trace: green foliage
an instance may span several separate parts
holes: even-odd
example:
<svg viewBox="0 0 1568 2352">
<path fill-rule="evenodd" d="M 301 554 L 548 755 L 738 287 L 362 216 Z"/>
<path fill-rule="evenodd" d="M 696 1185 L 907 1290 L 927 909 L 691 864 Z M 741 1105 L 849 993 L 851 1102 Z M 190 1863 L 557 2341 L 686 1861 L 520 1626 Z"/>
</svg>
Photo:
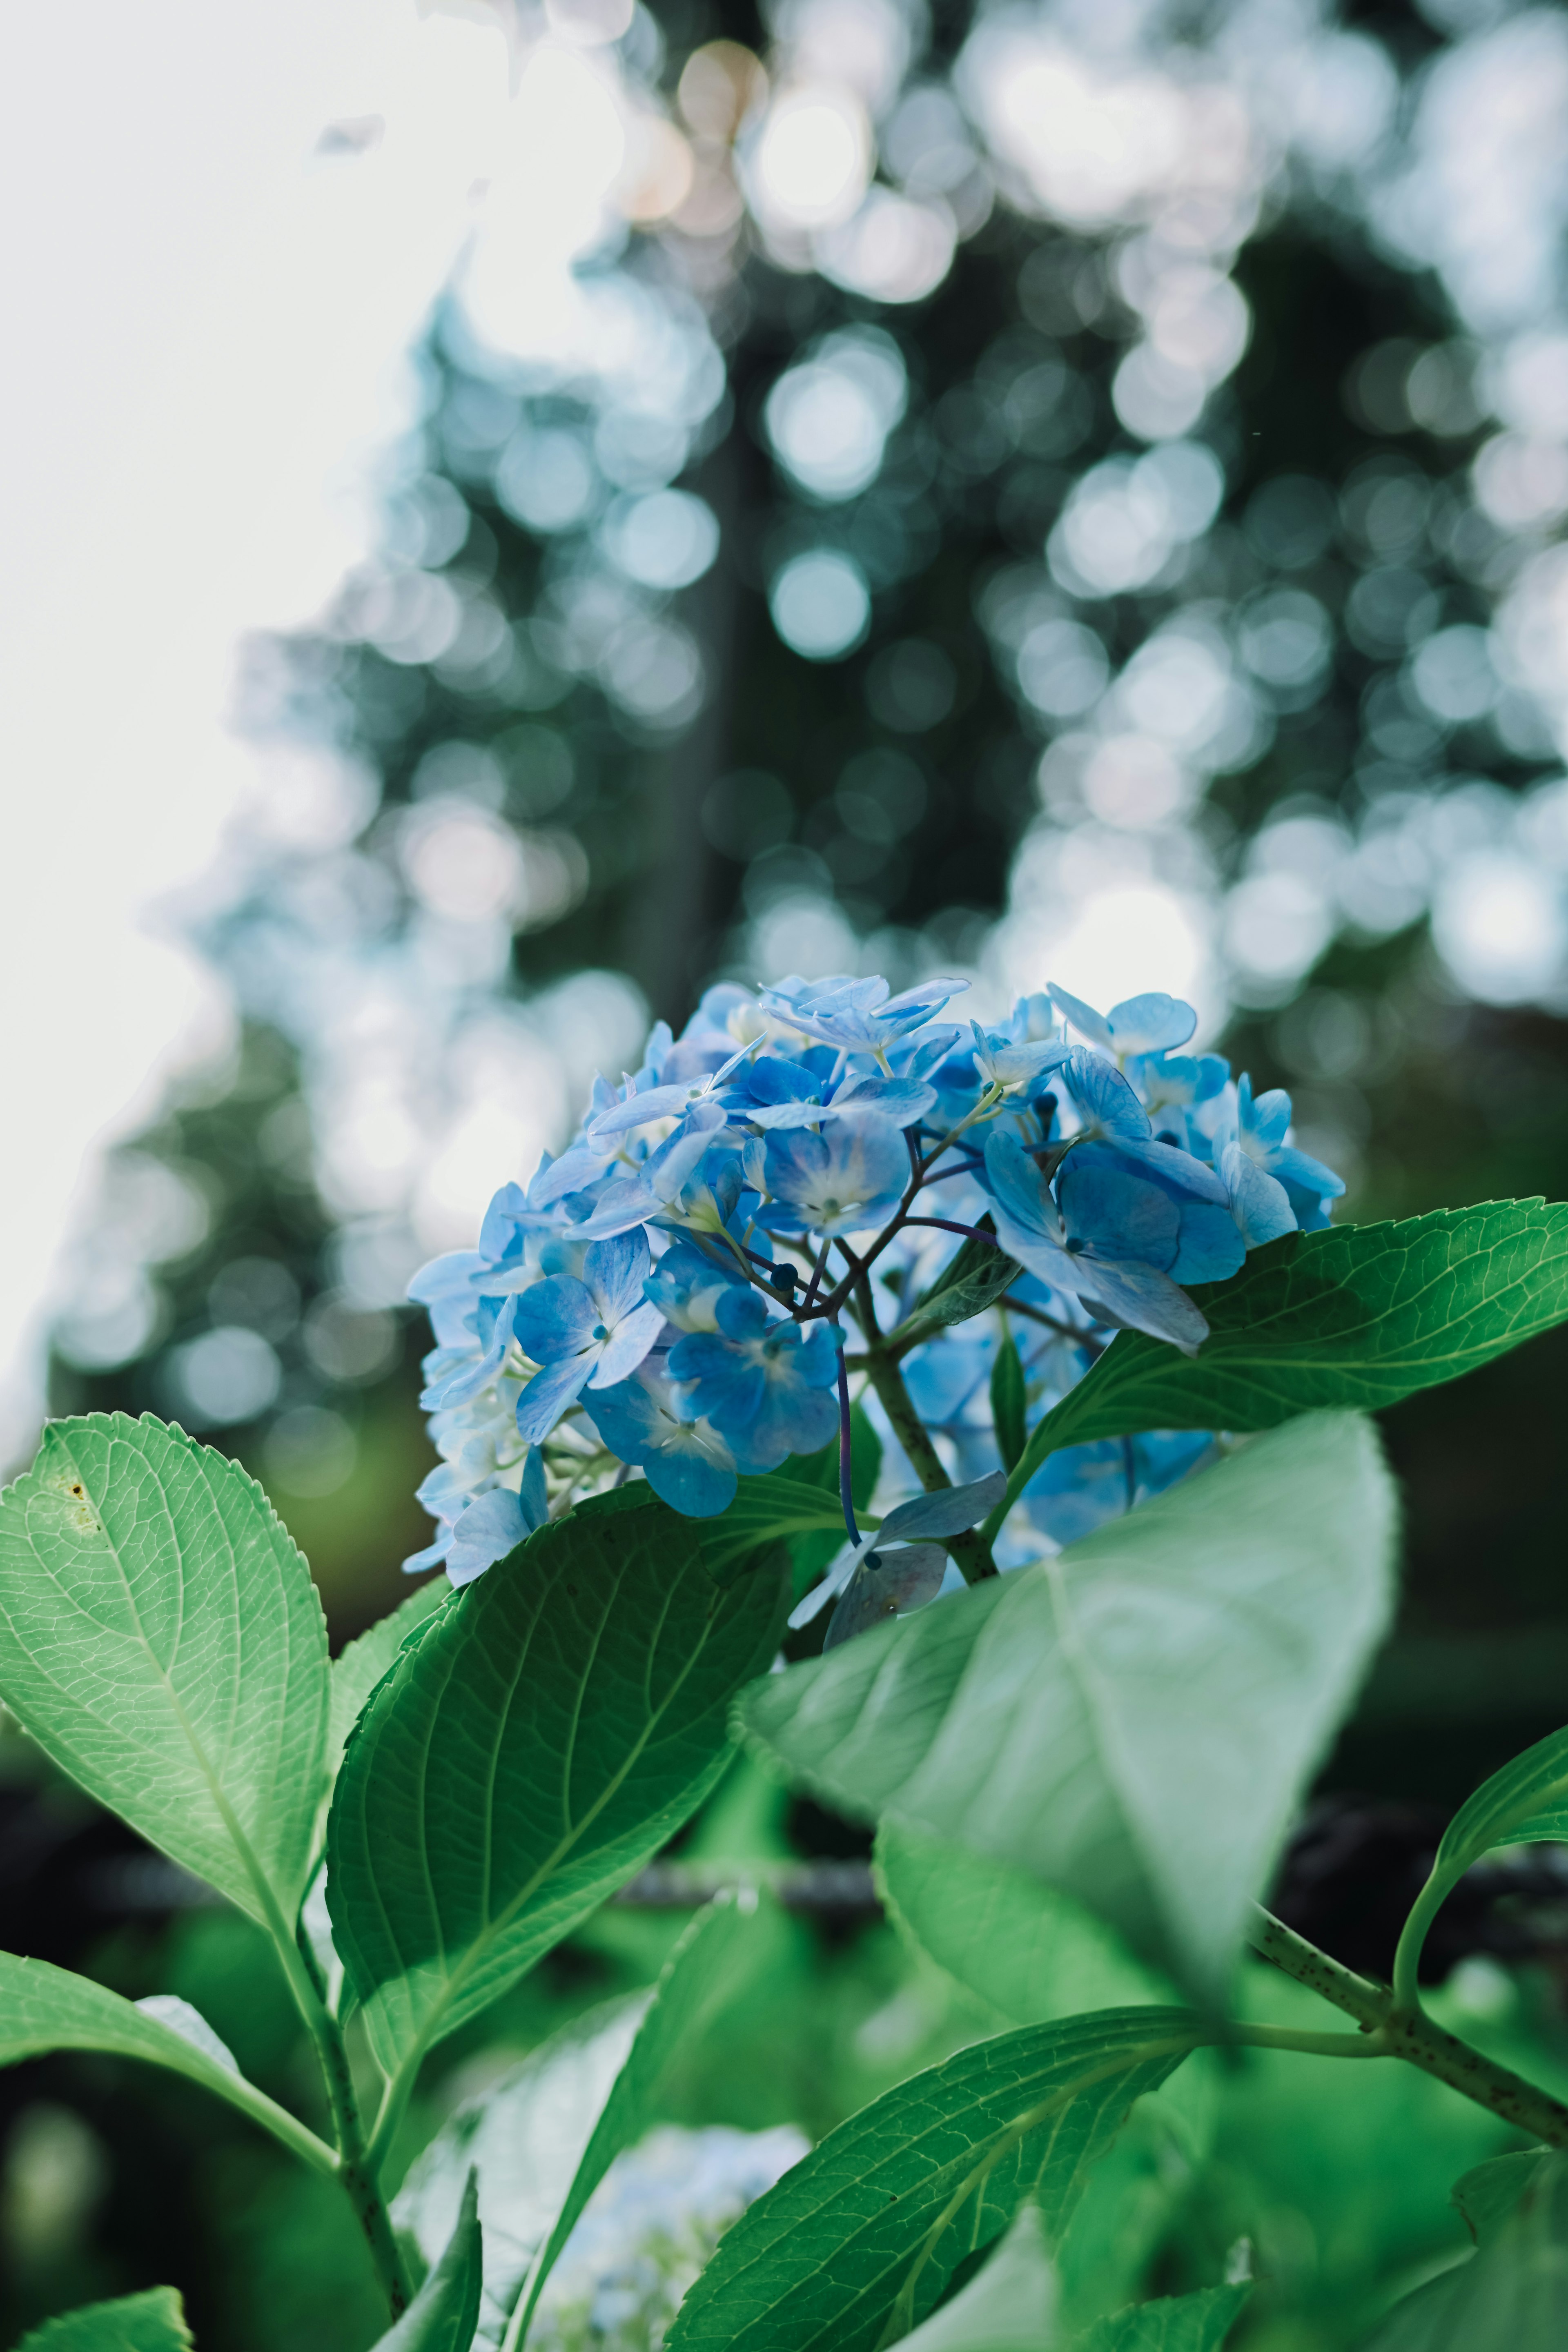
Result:
<svg viewBox="0 0 1568 2352">
<path fill-rule="evenodd" d="M 602 2109 L 529 2284 L 527 2302 L 514 2340 L 521 2342 L 543 2284 L 590 2197 L 620 2151 L 635 2143 L 656 2119 L 662 2084 L 682 2051 L 695 2044 L 707 2023 L 735 1988 L 739 1953 L 759 1906 L 756 1895 L 750 1889 L 721 1896 L 694 1918 L 661 1973 L 625 2063 Z"/>
<path fill-rule="evenodd" d="M 1010 1473 L 1021 1459 L 1026 1440 L 1025 1377 L 1021 1358 L 1010 1332 L 1005 1336 L 994 1358 L 990 1381 L 990 1397 L 998 1447 L 1005 1468 Z"/>
<path fill-rule="evenodd" d="M 1547 2152 L 1540 2147 L 1508 2153 L 1472 2168 L 1454 2183 L 1451 2199 L 1477 2243 L 1484 2246 L 1511 2216 L 1534 2179 Z"/>
<path fill-rule="evenodd" d="M 761 1757 L 853 1818 L 898 1817 L 1069 1891 L 1212 2003 L 1221 1998 L 1249 1902 L 1264 1885 L 1296 1800 L 1387 1621 L 1395 1512 L 1393 1491 L 1371 1425 L 1353 1414 L 1315 1414 L 1269 1434 L 1052 1559 L 978 1586 L 772 1678 L 746 1696 L 740 1719 Z"/>
<path fill-rule="evenodd" d="M 526 2059 L 458 2109 L 418 2158 L 394 2206 L 394 2218 L 428 2260 L 435 2260 L 456 2225 L 466 2180 L 477 2174 L 479 2219 L 483 2228 L 483 2283 L 476 2340 L 484 2347 L 499 2346 L 521 2291 L 559 2214 L 562 2202 L 633 2045 L 651 1997 L 644 1992 L 606 2002 L 564 2026 Z"/>
<path fill-rule="evenodd" d="M 652 1855 L 696 1808 L 728 1762 L 727 1711 L 738 1689 L 769 1664 L 780 1627 L 782 1596 L 773 1579 L 750 1575 L 721 1591 L 709 1575 L 688 1523 L 639 1487 L 602 1496 L 544 1528 L 439 1612 L 380 1684 L 347 1748 L 329 1826 L 329 1900 L 335 1938 L 379 2063 L 395 2077 L 427 2045 L 483 2008 Z"/>
<path fill-rule="evenodd" d="M 966 1320 L 989 1309 L 1019 1275 L 1021 1267 L 995 1244 L 972 1239 L 966 1241 L 928 1292 L 917 1303 L 912 1315 L 898 1330 L 900 1346 L 911 1345 L 938 1329 Z M 990 1230 L 989 1216 L 982 1220 L 982 1230 Z"/>
<path fill-rule="evenodd" d="M 1223 2286 L 1181 2297 L 1160 2299 L 1111 2315 L 1089 2327 L 1079 2339 L 1074 2352 L 1220 2352 L 1251 2292 L 1250 2285 Z"/>
<path fill-rule="evenodd" d="M 928 2312 L 965 2252 L 996 2234 L 1026 2199 L 1037 2200 L 1047 2232 L 1059 2231 L 1096 2158 L 1108 2147 L 1135 2097 L 1159 2085 L 1197 2040 L 1196 2022 L 1179 2010 L 1110 2011 L 975 2043 L 889 2092 L 830 2135 L 734 2223 L 683 2305 L 668 2340 L 671 2352 L 724 2346 L 726 2352 L 868 2352 Z"/>
<path fill-rule="evenodd" d="M 1558 2154 L 1540 2164 L 1512 2213 L 1487 2236 L 1473 2257 L 1426 2284 L 1395 2307 L 1367 2352 L 1558 2352 L 1568 2335 L 1568 2159 Z"/>
<path fill-rule="evenodd" d="M 159 2287 L 143 2293 L 84 2307 L 49 2321 L 27 2336 L 17 2352 L 191 2352 L 192 2338 L 185 2324 L 181 2295 L 174 2287 Z"/>
<path fill-rule="evenodd" d="M 439 1606 L 452 1598 L 452 1589 L 442 1575 L 416 1587 L 394 1611 L 348 1644 L 331 1664 L 328 1742 L 328 1769 L 335 1777 L 346 1742 L 373 1690 L 391 1669 L 402 1647 Z"/>
<path fill-rule="evenodd" d="M 1568 1729 L 1548 1736 L 1501 1768 L 1460 1809 L 1443 1835 L 1433 1875 L 1449 1885 L 1489 1851 L 1500 1845 L 1568 1839 Z"/>
<path fill-rule="evenodd" d="M 303 2126 L 241 2077 L 215 2034 L 184 2001 L 167 2004 L 188 2014 L 177 2024 L 91 1980 L 43 1961 L 0 1952 L 0 2067 L 60 2049 L 86 2050 L 151 2063 L 188 2077 L 262 2121 L 311 2161 L 330 2161 L 327 2149 Z"/>
<path fill-rule="evenodd" d="M 304 1562 L 258 1486 L 230 1461 L 152 1418 L 96 1415 L 50 1424 L 34 1467 L 0 1496 L 0 1696 L 54 1762 L 177 1862 L 204 1876 L 254 1918 L 288 1934 L 303 1893 L 324 1777 L 329 1675 L 324 1620 Z"/>
<path fill-rule="evenodd" d="M 479 2314 L 483 2263 L 481 2225 L 478 2214 L 478 2176 L 470 2168 L 462 2189 L 458 2218 L 450 2240 L 406 2311 L 379 2343 L 375 2352 L 469 2352 Z"/>
<path fill-rule="evenodd" d="M 791 1561 L 793 1597 L 799 1598 L 825 1570 L 843 1544 L 845 1534 L 840 1491 L 839 1444 L 837 1439 L 815 1454 L 791 1458 L 788 1468 L 739 1479 L 736 1498 L 718 1519 L 700 1523 L 700 1538 L 711 1573 L 724 1581 L 777 1540 L 787 1543 Z M 851 1410 L 851 1494 L 858 1513 L 868 1509 L 881 1467 L 882 1444 L 864 1407 L 858 1403 Z"/>
<path fill-rule="evenodd" d="M 1254 1252 L 1231 1281 L 1194 1289 L 1211 1330 L 1194 1360 L 1140 1333 L 1121 1332 L 1082 1381 L 1037 1425 L 1009 1491 L 1014 1496 L 1048 1454 L 1065 1445 L 1159 1428 L 1258 1431 L 1319 1408 L 1381 1409 L 1420 1389 L 1458 1377 L 1568 1317 L 1568 1205 L 1528 1201 L 1494 1202 L 1396 1222 L 1292 1234 Z"/>
<path fill-rule="evenodd" d="M 1062 2340 L 1057 2326 L 1058 2286 L 1040 2210 L 1034 2203 L 1026 2203 L 975 2274 L 902 2341 L 907 2352 L 1048 2352 Z"/>
<path fill-rule="evenodd" d="M 883 1819 L 876 1838 L 876 1866 L 879 1892 L 895 1922 L 916 1947 L 1014 2024 L 1044 2022 L 1104 2005 L 1164 2004 L 1172 1999 L 1172 1986 L 1134 1958 L 1120 1937 L 1072 1896 L 1042 1883 L 1036 1875 L 921 1830 L 896 1816 Z"/>
</svg>

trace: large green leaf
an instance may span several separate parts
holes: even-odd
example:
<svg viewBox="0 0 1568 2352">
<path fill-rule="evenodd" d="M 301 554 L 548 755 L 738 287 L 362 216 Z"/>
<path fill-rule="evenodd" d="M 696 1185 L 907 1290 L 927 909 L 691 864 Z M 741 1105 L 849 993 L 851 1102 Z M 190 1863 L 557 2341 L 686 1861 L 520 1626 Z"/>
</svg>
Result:
<svg viewBox="0 0 1568 2352">
<path fill-rule="evenodd" d="M 759 1684 L 740 1710 L 743 1730 L 763 1759 L 854 1818 L 898 1817 L 1068 1891 L 1120 1929 L 1139 1951 L 1215 2003 L 1302 1787 L 1354 1689 L 1386 1621 L 1392 1591 L 1395 1498 L 1372 1425 L 1355 1414 L 1313 1414 L 1268 1434 L 1058 1556 L 944 1600 Z"/>
<path fill-rule="evenodd" d="M 1487 2237 L 1475 2255 L 1415 2291 L 1394 2307 L 1367 2352 L 1560 2352 L 1568 2336 L 1568 2159 L 1559 2154 L 1542 2163 L 1510 2217 Z"/>
<path fill-rule="evenodd" d="M 1023 2205 L 1004 2237 L 988 2256 L 979 2273 L 901 2341 L 904 2352 L 1054 2352 L 1064 2341 L 1058 2326 L 1058 2288 L 1039 2209 L 1031 2203 Z"/>
<path fill-rule="evenodd" d="M 289 1936 L 305 1884 L 325 1771 L 329 1673 L 324 1620 L 304 1561 L 256 1483 L 232 1462 L 153 1419 L 98 1415 L 49 1424 L 34 1467 L 0 1496 L 0 1696 L 59 1767 L 180 1864 L 206 1878 L 253 1917 Z"/>
<path fill-rule="evenodd" d="M 437 1577 L 412 1591 L 395 1609 L 347 1645 L 331 1664 L 328 1745 L 329 1771 L 335 1775 L 349 1736 L 374 1689 L 391 1669 L 403 1645 L 440 1605 L 452 1598 L 452 1589 L 443 1575 Z"/>
<path fill-rule="evenodd" d="M 632 2046 L 652 1995 L 644 1992 L 603 2004 L 564 2027 L 506 2074 L 458 2107 L 415 2164 L 393 2207 L 395 2224 L 413 2237 L 426 2260 L 435 2261 L 455 2228 L 466 2179 L 476 2171 L 483 2240 L 483 2281 L 476 2338 L 479 2347 L 495 2347 L 556 2219 L 565 2192 Z"/>
<path fill-rule="evenodd" d="M 375 1690 L 343 1757 L 330 1821 L 328 1898 L 336 1942 L 379 2063 L 394 2075 L 425 2046 L 476 2013 L 653 1855 L 700 1804 L 728 1762 L 727 1713 L 736 1692 L 771 1662 L 784 1606 L 782 1547 L 773 1573 L 757 1571 L 721 1590 L 709 1575 L 690 1522 L 634 1486 L 595 1498 L 535 1535 L 431 1619 Z"/>
<path fill-rule="evenodd" d="M 529 2284 L 527 2303 L 514 2338 L 521 2343 L 542 2286 L 593 2193 L 621 2150 L 634 2144 L 656 2119 L 659 2093 L 670 2064 L 682 2051 L 695 2047 L 707 2022 L 736 1988 L 737 1961 L 761 1899 L 752 1889 L 723 1893 L 691 1921 L 663 1969 L 630 2050 L 595 2125 Z"/>
<path fill-rule="evenodd" d="M 1156 2300 L 1111 2315 L 1093 2325 L 1078 2338 L 1073 2352 L 1220 2352 L 1251 2292 L 1249 2284 L 1217 2287 L 1181 2297 Z"/>
<path fill-rule="evenodd" d="M 457 2221 L 449 2241 L 405 2313 L 379 2341 L 374 2352 L 470 2352 L 479 2315 L 483 2263 L 482 2231 L 478 2210 L 478 2176 L 470 2168 L 461 2192 Z"/>
<path fill-rule="evenodd" d="M 1013 2024 L 1041 2023 L 1100 2007 L 1169 2003 L 1172 1985 L 1134 1958 L 1122 1939 L 1077 1900 L 1028 1872 L 889 1816 L 879 1826 L 875 1869 L 885 1906 L 908 1939 Z"/>
<path fill-rule="evenodd" d="M 191 2352 L 193 2340 L 185 2323 L 180 2293 L 173 2287 L 160 2287 L 123 2298 L 86 2306 L 45 2323 L 24 2339 L 17 2352 Z"/>
<path fill-rule="evenodd" d="M 0 1952 L 0 2067 L 58 2050 L 86 2050 L 152 2063 L 193 2080 L 249 2114 L 306 2158 L 325 2170 L 332 2167 L 331 2154 L 302 2124 L 243 2079 L 214 2032 L 184 2002 L 155 1996 L 158 2006 L 182 2018 L 173 2025 L 152 2006 L 135 2005 L 99 1984 L 43 1961 Z"/>
<path fill-rule="evenodd" d="M 676 2352 L 873 2352 L 928 2313 L 961 2259 L 999 2231 L 1026 2199 L 1038 2202 L 1047 2235 L 1058 2237 L 1092 2162 L 1110 2143 L 1135 2097 L 1157 2086 L 1194 2044 L 1200 2029 L 1184 2011 L 1146 2009 L 1082 2017 L 983 2042 L 904 2083 L 841 2125 L 732 2224 L 683 2303 L 667 2342 Z"/>
<path fill-rule="evenodd" d="M 1193 1360 L 1141 1333 L 1121 1332 L 1083 1381 L 1037 1425 L 990 1533 L 1047 1454 L 1061 1446 L 1158 1428 L 1258 1431 L 1308 1410 L 1345 1406 L 1378 1410 L 1421 1388 L 1458 1377 L 1568 1317 L 1568 1205 L 1534 1201 L 1494 1202 L 1400 1221 L 1289 1234 L 1253 1253 L 1232 1281 L 1194 1289 L 1211 1333 Z"/>
</svg>

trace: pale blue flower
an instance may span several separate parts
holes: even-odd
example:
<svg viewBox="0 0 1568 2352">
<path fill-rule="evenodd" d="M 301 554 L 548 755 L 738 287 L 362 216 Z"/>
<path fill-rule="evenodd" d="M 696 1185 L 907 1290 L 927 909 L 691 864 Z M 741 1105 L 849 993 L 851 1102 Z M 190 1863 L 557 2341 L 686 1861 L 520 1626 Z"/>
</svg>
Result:
<svg viewBox="0 0 1568 2352">
<path fill-rule="evenodd" d="M 464 1491 L 447 1465 L 424 1482 L 418 1499 L 444 1522 L 435 1543 L 403 1562 L 405 1572 L 417 1573 L 444 1562 L 451 1584 L 460 1587 L 471 1581 L 546 1521 L 548 1507 L 542 1461 L 536 1447 L 529 1449 L 516 1485 L 493 1485 L 476 1496 Z"/>
<path fill-rule="evenodd" d="M 1063 1077 L 1082 1121 L 1079 1134 L 1085 1142 L 1102 1142 L 1129 1160 L 1163 1178 L 1169 1185 L 1219 1206 L 1228 1206 L 1227 1190 L 1214 1171 L 1184 1150 L 1153 1139 L 1151 1119 L 1124 1076 L 1102 1056 L 1075 1046 L 1063 1066 Z"/>
<path fill-rule="evenodd" d="M 934 1596 L 946 1570 L 942 1542 L 979 1524 L 1005 1496 L 1006 1475 L 998 1471 L 971 1484 L 927 1492 L 892 1508 L 877 1529 L 849 1548 L 793 1612 L 788 1622 L 795 1631 L 813 1621 L 831 1599 L 846 1596 L 832 1623 L 842 1631 L 829 1631 L 827 1647 L 888 1615 L 897 1614 Z"/>
<path fill-rule="evenodd" d="M 644 1298 L 643 1285 L 651 1265 L 646 1237 L 639 1234 L 593 1243 L 584 1254 L 582 1279 L 564 1275 L 547 1276 L 517 1302 L 516 1334 L 521 1346 L 542 1368 L 520 1397 L 517 1416 L 520 1433 L 533 1443 L 541 1441 L 586 1387 L 606 1388 L 630 1376 L 656 1342 L 663 1323 L 662 1310 Z"/>
<path fill-rule="evenodd" d="M 818 1322 L 807 1337 L 793 1319 L 769 1317 L 764 1299 L 754 1290 L 735 1288 L 720 1297 L 714 1305 L 716 1329 L 686 1334 L 670 1349 L 667 1364 L 671 1377 L 688 1387 L 688 1407 L 693 1417 L 706 1418 L 726 1441 L 744 1469 L 756 1472 L 776 1467 L 791 1454 L 810 1454 L 829 1442 L 837 1429 L 836 1334 Z"/>
<path fill-rule="evenodd" d="M 868 1112 L 837 1120 L 821 1134 L 787 1130 L 768 1136 L 764 1161 L 766 1187 L 772 1198 L 757 1211 L 757 1223 L 771 1232 L 810 1231 L 825 1236 L 853 1234 L 879 1224 L 897 1209 L 911 1176 L 909 1151 L 900 1129 L 889 1119 Z"/>
<path fill-rule="evenodd" d="M 773 1017 L 804 1034 L 849 1052 L 885 1053 L 889 1046 L 929 1020 L 955 994 L 966 990 L 969 982 L 958 978 L 936 978 L 895 996 L 885 979 L 842 976 L 814 982 L 794 976 L 759 992 L 761 1004 Z"/>
<path fill-rule="evenodd" d="M 1109 1015 L 1102 1015 L 1056 983 L 1049 983 L 1049 996 L 1070 1025 L 1100 1052 L 1120 1059 L 1173 1050 L 1189 1040 L 1197 1025 L 1194 1008 L 1163 992 L 1150 992 L 1115 1004 Z"/>
<path fill-rule="evenodd" d="M 606 1446 L 622 1461 L 643 1470 L 655 1493 L 672 1508 L 689 1517 L 710 1517 L 726 1508 L 737 1492 L 737 1463 L 733 1451 L 707 1418 L 690 1416 L 685 1409 L 683 1393 L 668 1376 L 663 1353 L 647 1358 L 632 1377 L 612 1388 L 586 1391 L 583 1407 Z"/>
<path fill-rule="evenodd" d="M 987 1139 L 984 1164 L 996 1232 L 1002 1246 L 1047 1286 L 1098 1307 L 1106 1318 L 1169 1340 L 1187 1354 L 1194 1354 L 1209 1330 L 1203 1315 L 1160 1265 L 1173 1263 L 1180 1248 L 1181 1216 L 1177 1204 L 1161 1187 L 1117 1171 L 1103 1171 L 1079 1204 L 1084 1223 L 1070 1222 L 1052 1196 L 1040 1168 L 1013 1137 L 996 1132 Z"/>
</svg>

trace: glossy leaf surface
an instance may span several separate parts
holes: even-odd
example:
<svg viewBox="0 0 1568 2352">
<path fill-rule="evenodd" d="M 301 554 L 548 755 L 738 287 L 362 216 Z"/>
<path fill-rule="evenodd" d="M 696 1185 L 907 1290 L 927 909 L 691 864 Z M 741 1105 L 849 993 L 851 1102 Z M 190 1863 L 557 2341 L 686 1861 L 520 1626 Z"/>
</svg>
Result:
<svg viewBox="0 0 1568 2352">
<path fill-rule="evenodd" d="M 1350 1406 L 1373 1412 L 1425 1387 L 1459 1377 L 1568 1317 L 1568 1205 L 1534 1200 L 1488 1203 L 1399 1221 L 1289 1234 L 1252 1253 L 1239 1274 L 1223 1285 L 1195 1286 L 1192 1294 L 1209 1323 L 1210 1335 L 1192 1360 L 1140 1333 L 1122 1331 L 1083 1381 L 1037 1425 L 1009 1493 L 1015 1496 L 1047 1454 L 1061 1446 L 1155 1429 L 1264 1430 L 1309 1410 Z"/>
<path fill-rule="evenodd" d="M 1026 2200 L 1037 2201 L 1047 2234 L 1059 2233 L 1091 2164 L 1110 2143 L 1135 2096 L 1158 2085 L 1194 2045 L 1195 2022 L 1181 2011 L 1107 2011 L 980 2042 L 902 2084 L 840 2126 L 736 2221 L 685 2299 L 667 2342 L 678 2352 L 869 2352 L 929 2313 L 960 2259 L 1002 2229 Z"/>
<path fill-rule="evenodd" d="M 335 1939 L 378 2060 L 389 2074 L 487 2004 L 646 1862 L 696 1808 L 728 1762 L 727 1713 L 737 1692 L 770 1664 L 783 1615 L 782 1575 L 751 1574 L 721 1590 L 709 1574 L 689 1523 L 639 1487 L 602 1496 L 540 1531 L 441 1611 L 378 1686 L 347 1748 L 330 1818 L 328 1895 Z"/>
</svg>

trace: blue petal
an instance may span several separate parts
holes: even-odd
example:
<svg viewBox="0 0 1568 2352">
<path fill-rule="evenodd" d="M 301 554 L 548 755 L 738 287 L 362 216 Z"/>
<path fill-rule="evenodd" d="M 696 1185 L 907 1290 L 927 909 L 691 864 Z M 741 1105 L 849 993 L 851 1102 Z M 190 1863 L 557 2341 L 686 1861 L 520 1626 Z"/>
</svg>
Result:
<svg viewBox="0 0 1568 2352">
<path fill-rule="evenodd" d="M 1047 983 L 1047 992 L 1051 1000 L 1073 1028 L 1107 1055 L 1116 1051 L 1113 1033 L 1106 1018 L 1056 983 Z"/>
<path fill-rule="evenodd" d="M 1237 1143 L 1226 1144 L 1222 1155 L 1221 1171 L 1231 1193 L 1232 1214 L 1246 1247 L 1250 1249 L 1278 1238 L 1296 1228 L 1296 1216 L 1284 1188 L 1274 1177 L 1258 1166 Z"/>
<path fill-rule="evenodd" d="M 1015 1234 L 1020 1231 L 1058 1250 L 1066 1237 L 1061 1219 L 1040 1169 L 1013 1136 L 995 1130 L 987 1137 L 984 1154 L 986 1183 L 1000 1213 L 1005 1214 Z M 1011 1241 L 1005 1245 L 1016 1255 Z"/>
<path fill-rule="evenodd" d="M 1152 1131 L 1148 1116 L 1124 1076 L 1111 1063 L 1100 1055 L 1076 1047 L 1065 1065 L 1065 1080 L 1088 1125 L 1098 1128 L 1120 1141 L 1147 1139 Z"/>
<path fill-rule="evenodd" d="M 939 1544 L 921 1544 L 885 1552 L 879 1548 L 864 1555 L 830 1622 L 824 1643 L 824 1653 L 888 1620 L 902 1615 L 935 1599 L 946 1573 L 946 1555 Z"/>
<path fill-rule="evenodd" d="M 1058 1202 L 1069 1238 L 1089 1244 L 1098 1258 L 1119 1262 L 1131 1260 L 1164 1269 L 1173 1264 L 1179 1246 L 1182 1213 L 1175 1202 L 1159 1186 L 1117 1168 L 1106 1156 L 1082 1153 L 1070 1154 L 1058 1177 Z"/>
<path fill-rule="evenodd" d="M 523 1351 L 540 1364 L 552 1364 L 579 1354 L 592 1343 L 594 1333 L 601 1319 L 599 1307 L 584 1284 L 566 1275 L 552 1275 L 539 1281 L 519 1299 L 515 1332 Z"/>
<path fill-rule="evenodd" d="M 650 1269 L 651 1260 L 646 1234 L 641 1229 L 593 1243 L 584 1254 L 582 1279 L 600 1309 L 600 1319 L 612 1325 L 641 1303 L 643 1284 Z"/>
<path fill-rule="evenodd" d="M 607 1342 L 603 1347 L 590 1382 L 594 1388 L 608 1387 L 632 1375 L 658 1340 L 664 1323 L 663 1310 L 656 1305 L 645 1304 L 619 1321 Z"/>
<path fill-rule="evenodd" d="M 447 1561 L 447 1574 L 454 1586 L 461 1587 L 474 1580 L 489 1567 L 513 1550 L 530 1531 L 517 1496 L 505 1489 L 495 1489 L 475 1499 L 455 1525 Z"/>
<path fill-rule="evenodd" d="M 517 1429 L 523 1437 L 534 1444 L 541 1443 L 580 1394 L 595 1365 L 594 1356 L 581 1355 L 545 1367 L 532 1377 L 521 1393 L 516 1410 Z"/>
<path fill-rule="evenodd" d="M 1063 1286 L 1073 1288 L 1081 1298 L 1106 1310 L 1110 1319 L 1167 1341 L 1192 1356 L 1209 1334 L 1205 1318 L 1183 1291 L 1163 1272 L 1139 1264 L 1106 1265 L 1089 1256 L 1072 1256 L 1062 1261 L 1072 1270 L 1070 1276 L 1058 1277 Z"/>
<path fill-rule="evenodd" d="M 1246 1256 L 1246 1243 L 1230 1211 L 1205 1202 L 1191 1202 L 1182 1205 L 1179 1249 L 1174 1262 L 1166 1268 L 1173 1280 L 1181 1285 L 1225 1280 L 1239 1269 Z"/>
<path fill-rule="evenodd" d="M 1139 1055 L 1170 1050 L 1187 1043 L 1196 1027 L 1196 1014 L 1193 1006 L 1157 991 L 1129 999 L 1112 1007 L 1110 1021 L 1118 1055 Z"/>
</svg>

